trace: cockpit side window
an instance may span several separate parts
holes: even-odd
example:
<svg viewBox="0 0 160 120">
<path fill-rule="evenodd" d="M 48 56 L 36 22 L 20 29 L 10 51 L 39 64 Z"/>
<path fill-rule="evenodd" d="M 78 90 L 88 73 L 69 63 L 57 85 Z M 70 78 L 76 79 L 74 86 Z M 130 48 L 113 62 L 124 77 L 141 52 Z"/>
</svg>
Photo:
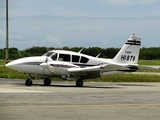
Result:
<svg viewBox="0 0 160 120">
<path fill-rule="evenodd" d="M 57 60 L 61 61 L 65 61 L 70 62 L 70 55 L 68 54 L 59 54 L 59 59 Z"/>
<path fill-rule="evenodd" d="M 90 60 L 88 58 L 81 56 L 80 64 L 81 63 L 86 63 Z"/>
<path fill-rule="evenodd" d="M 57 60 L 57 56 L 58 56 L 56 52 L 55 54 L 51 56 L 52 60 L 56 61 Z"/>
<path fill-rule="evenodd" d="M 72 62 L 79 62 L 80 56 L 74 55 L 72 55 Z"/>
</svg>

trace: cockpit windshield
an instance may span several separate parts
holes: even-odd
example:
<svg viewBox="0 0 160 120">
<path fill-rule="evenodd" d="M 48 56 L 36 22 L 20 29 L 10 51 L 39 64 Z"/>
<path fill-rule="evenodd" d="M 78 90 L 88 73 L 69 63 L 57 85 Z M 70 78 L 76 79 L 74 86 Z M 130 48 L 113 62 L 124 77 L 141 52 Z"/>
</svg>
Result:
<svg viewBox="0 0 160 120">
<path fill-rule="evenodd" d="M 50 57 L 52 60 L 56 61 L 57 59 L 58 54 L 54 52 L 48 52 L 43 55 L 44 56 Z"/>
<path fill-rule="evenodd" d="M 53 52 L 48 52 L 43 55 L 41 56 L 45 56 L 49 57 L 53 54 L 55 53 Z"/>
<path fill-rule="evenodd" d="M 58 54 L 56 53 L 54 53 L 51 57 L 52 60 L 56 61 L 57 60 Z"/>
</svg>

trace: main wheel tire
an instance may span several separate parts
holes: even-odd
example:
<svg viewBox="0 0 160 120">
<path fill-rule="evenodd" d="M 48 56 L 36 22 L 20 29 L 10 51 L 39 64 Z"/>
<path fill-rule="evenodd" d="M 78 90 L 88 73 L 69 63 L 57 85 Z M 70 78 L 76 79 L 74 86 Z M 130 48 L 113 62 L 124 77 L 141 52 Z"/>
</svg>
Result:
<svg viewBox="0 0 160 120">
<path fill-rule="evenodd" d="M 83 85 L 83 81 L 79 79 L 79 80 L 76 81 L 76 86 L 78 87 L 82 87 Z"/>
<path fill-rule="evenodd" d="M 26 80 L 25 83 L 26 86 L 31 86 L 32 84 L 32 80 L 30 78 Z"/>
<path fill-rule="evenodd" d="M 51 82 L 52 81 L 48 78 L 45 78 L 44 81 L 44 85 L 46 86 L 50 86 Z"/>
</svg>

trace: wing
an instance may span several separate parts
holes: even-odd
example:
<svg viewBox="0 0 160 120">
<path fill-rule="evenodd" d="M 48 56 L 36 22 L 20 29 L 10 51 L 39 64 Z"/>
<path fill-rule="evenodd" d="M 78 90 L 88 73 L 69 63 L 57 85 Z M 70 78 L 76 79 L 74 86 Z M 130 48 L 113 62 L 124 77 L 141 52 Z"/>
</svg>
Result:
<svg viewBox="0 0 160 120">
<path fill-rule="evenodd" d="M 100 66 L 92 66 L 92 67 L 78 68 L 70 68 L 67 70 L 70 74 L 75 75 L 87 75 L 87 73 L 93 73 L 91 72 L 96 73 L 94 72 L 100 73 L 100 68 L 101 70 Z"/>
<path fill-rule="evenodd" d="M 116 64 L 105 64 L 101 65 L 89 67 L 81 68 L 70 68 L 69 67 L 68 72 L 73 75 L 78 75 L 83 76 L 89 74 L 94 74 L 99 73 L 100 74 L 102 72 L 112 71 L 123 70 L 129 70 L 129 68 Z"/>
<path fill-rule="evenodd" d="M 132 72 L 133 70 L 133 72 L 139 69 L 147 70 L 150 69 L 154 70 L 152 69 L 158 69 L 158 68 L 150 66 L 145 66 L 134 64 L 130 65 L 124 64 L 105 64 L 101 65 L 95 66 L 83 68 L 70 68 L 67 70 L 70 74 L 80 76 L 90 75 L 99 74 L 102 72 L 106 72 L 117 71 Z"/>
</svg>

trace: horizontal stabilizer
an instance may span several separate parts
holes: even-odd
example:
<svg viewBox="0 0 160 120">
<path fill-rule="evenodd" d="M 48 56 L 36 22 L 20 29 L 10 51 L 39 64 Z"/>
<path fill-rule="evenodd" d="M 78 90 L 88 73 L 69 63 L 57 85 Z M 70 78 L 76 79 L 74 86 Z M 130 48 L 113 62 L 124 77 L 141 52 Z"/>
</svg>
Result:
<svg viewBox="0 0 160 120">
<path fill-rule="evenodd" d="M 158 68 L 159 67 L 149 66 L 144 65 L 140 65 L 136 64 L 138 65 L 134 64 L 136 65 L 128 65 L 129 68 L 134 69 L 147 70 L 157 70 Z"/>
<path fill-rule="evenodd" d="M 138 69 L 145 70 L 157 70 L 158 68 L 159 67 L 147 66 L 140 65 L 139 64 Z"/>
</svg>

